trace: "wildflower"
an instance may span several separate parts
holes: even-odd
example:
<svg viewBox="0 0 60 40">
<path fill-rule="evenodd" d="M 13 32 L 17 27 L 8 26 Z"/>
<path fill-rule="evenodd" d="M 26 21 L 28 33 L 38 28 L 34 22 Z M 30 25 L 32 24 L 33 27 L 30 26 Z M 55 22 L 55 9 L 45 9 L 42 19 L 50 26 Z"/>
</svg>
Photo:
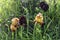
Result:
<svg viewBox="0 0 60 40">
<path fill-rule="evenodd" d="M 40 13 L 39 12 L 36 16 L 34 21 L 41 24 L 41 26 L 44 22 L 43 21 L 43 15 Z"/>
<path fill-rule="evenodd" d="M 27 22 L 26 21 L 26 17 L 25 16 L 21 16 L 19 19 L 20 26 L 21 25 L 22 25 L 26 27 Z"/>
<path fill-rule="evenodd" d="M 13 32 L 17 30 L 16 26 L 15 26 L 11 24 L 10 27 L 11 31 Z"/>
<path fill-rule="evenodd" d="M 18 18 L 14 18 L 11 20 L 12 22 L 10 26 L 11 31 L 15 31 L 18 27 L 19 19 Z"/>
<path fill-rule="evenodd" d="M 13 18 L 12 20 L 12 24 L 15 25 L 17 25 L 19 21 L 19 19 L 17 18 Z"/>
<path fill-rule="evenodd" d="M 42 2 L 38 5 L 40 6 L 42 10 L 47 11 L 49 7 L 49 5 L 47 3 L 43 2 Z"/>
</svg>

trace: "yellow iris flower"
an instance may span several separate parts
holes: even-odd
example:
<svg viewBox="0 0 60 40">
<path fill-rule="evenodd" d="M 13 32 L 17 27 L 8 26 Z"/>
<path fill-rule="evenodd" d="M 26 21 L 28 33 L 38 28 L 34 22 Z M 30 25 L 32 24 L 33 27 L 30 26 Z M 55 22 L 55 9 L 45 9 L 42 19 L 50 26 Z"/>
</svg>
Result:
<svg viewBox="0 0 60 40">
<path fill-rule="evenodd" d="M 40 13 L 39 12 L 36 16 L 34 21 L 41 24 L 43 23 L 43 15 Z"/>
<path fill-rule="evenodd" d="M 17 30 L 18 26 L 19 20 L 18 18 L 14 18 L 11 20 L 12 22 L 10 26 L 11 31 L 13 31 Z"/>
</svg>

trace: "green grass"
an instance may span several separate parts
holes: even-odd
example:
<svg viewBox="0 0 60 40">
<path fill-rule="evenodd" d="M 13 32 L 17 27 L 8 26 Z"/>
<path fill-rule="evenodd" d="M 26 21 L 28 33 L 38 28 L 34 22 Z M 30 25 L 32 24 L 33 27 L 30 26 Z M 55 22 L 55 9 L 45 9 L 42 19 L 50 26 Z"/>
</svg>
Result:
<svg viewBox="0 0 60 40">
<path fill-rule="evenodd" d="M 0 2 L 0 40 L 60 40 L 60 1 L 58 0 L 53 0 L 49 1 L 51 0 L 46 0 L 46 2 L 47 2 L 49 6 L 49 10 L 46 12 L 45 12 L 40 8 L 38 8 L 39 0 L 36 1 L 32 0 L 28 2 L 27 1 L 27 5 L 26 2 L 22 2 L 19 0 L 15 1 L 17 0 L 4 0 L 6 1 L 2 0 Z M 27 20 L 27 27 L 25 30 L 24 27 L 20 26 L 19 29 L 18 28 L 15 32 L 11 32 L 10 28 L 11 20 L 12 18 L 16 17 L 20 17 L 21 15 L 25 15 Z M 41 25 L 33 23 L 32 21 L 33 21 L 37 13 L 38 13 L 41 12 L 43 14 L 44 18 L 45 26 L 44 24 L 44 28 L 42 31 L 41 26 Z M 33 28 L 34 26 L 34 30 Z M 54 1 L 55 1 L 55 2 L 54 3 Z M 28 6 L 28 4 L 29 4 L 29 5 Z"/>
</svg>

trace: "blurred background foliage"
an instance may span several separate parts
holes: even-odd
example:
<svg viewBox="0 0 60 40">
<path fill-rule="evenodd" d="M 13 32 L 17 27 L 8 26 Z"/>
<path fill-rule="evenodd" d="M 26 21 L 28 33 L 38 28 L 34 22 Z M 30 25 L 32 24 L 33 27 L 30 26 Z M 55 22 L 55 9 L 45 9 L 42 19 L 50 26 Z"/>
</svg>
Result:
<svg viewBox="0 0 60 40">
<path fill-rule="evenodd" d="M 0 0 L 0 40 L 60 40 L 60 0 Z M 27 19 L 27 27 L 28 25 L 27 30 L 24 30 L 24 27 L 20 27 L 17 31 L 16 29 L 16 32 L 11 32 L 10 29 L 11 19 L 15 17 L 19 17 L 18 18 L 22 15 L 25 15 Z M 43 14 L 44 18 L 45 26 L 44 24 L 44 28 L 42 31 L 40 25 L 38 24 L 36 25 L 33 23 L 29 21 L 33 21 L 35 16 L 36 16 L 37 12 L 38 13 L 41 12 Z M 40 8 L 39 7 L 39 3 L 43 1 L 46 1 L 49 6 L 49 10 L 45 12 Z M 34 28 L 34 29 L 33 30 L 33 28 Z M 33 32 L 32 33 L 32 31 L 33 31 Z M 42 33 L 43 32 L 45 33 Z"/>
</svg>

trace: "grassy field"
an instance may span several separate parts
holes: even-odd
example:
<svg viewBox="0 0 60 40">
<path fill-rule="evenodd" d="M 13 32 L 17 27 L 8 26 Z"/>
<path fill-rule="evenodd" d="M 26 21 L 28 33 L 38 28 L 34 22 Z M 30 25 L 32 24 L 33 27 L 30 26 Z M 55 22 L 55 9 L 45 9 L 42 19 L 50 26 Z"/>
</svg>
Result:
<svg viewBox="0 0 60 40">
<path fill-rule="evenodd" d="M 49 6 L 48 12 L 47 10 L 46 12 L 42 10 L 42 9 L 38 7 L 40 2 L 43 0 L 32 0 L 26 1 L 22 0 L 24 1 L 20 0 L 0 0 L 0 40 L 60 40 L 60 0 L 45 0 Z M 26 27 L 20 26 L 15 32 L 11 32 L 10 28 L 11 20 L 12 18 L 17 17 L 19 18 L 21 15 L 25 15 L 26 17 L 27 23 L 27 27 L 28 28 L 24 29 Z M 40 11 L 43 15 L 45 24 L 43 29 L 42 30 L 41 25 L 33 23 L 32 21 L 36 18 L 35 17 Z"/>
</svg>

